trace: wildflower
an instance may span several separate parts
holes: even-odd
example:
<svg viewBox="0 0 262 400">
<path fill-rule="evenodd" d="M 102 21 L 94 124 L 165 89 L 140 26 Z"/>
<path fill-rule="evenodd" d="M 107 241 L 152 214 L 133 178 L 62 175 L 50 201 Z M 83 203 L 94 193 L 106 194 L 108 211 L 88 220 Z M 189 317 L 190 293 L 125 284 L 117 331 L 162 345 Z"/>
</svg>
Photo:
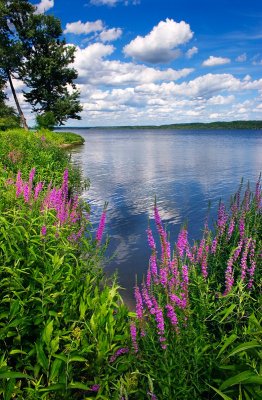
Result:
<svg viewBox="0 0 262 400">
<path fill-rule="evenodd" d="M 16 181 L 16 197 L 19 197 L 20 195 L 23 191 L 23 181 L 21 175 L 21 171 L 18 171 Z"/>
<path fill-rule="evenodd" d="M 135 323 L 131 323 L 130 326 L 130 330 L 131 338 L 133 346 L 133 348 L 136 354 L 138 351 L 137 336 L 137 332 Z"/>
<path fill-rule="evenodd" d="M 219 235 L 222 235 L 225 229 L 226 224 L 227 220 L 227 216 L 225 208 L 225 205 L 222 203 L 220 203 L 218 213 L 218 217 L 217 224 L 219 232 Z"/>
<path fill-rule="evenodd" d="M 239 222 L 239 228 L 240 238 L 243 239 L 245 231 L 245 221 L 244 216 L 242 216 Z"/>
<path fill-rule="evenodd" d="M 164 350 L 166 347 L 167 346 L 163 343 L 167 340 L 166 339 L 164 335 L 165 328 L 164 323 L 163 313 L 161 308 L 158 304 L 155 298 L 153 296 L 152 300 L 153 306 L 154 304 L 155 314 L 155 318 L 157 325 L 157 332 L 159 336 L 159 340 L 161 344 L 161 346 Z"/>
<path fill-rule="evenodd" d="M 47 229 L 45 225 L 43 227 L 42 225 L 41 231 L 41 235 L 44 236 L 46 235 L 47 231 Z"/>
<path fill-rule="evenodd" d="M 217 253 L 216 252 L 218 241 L 218 239 L 219 238 L 215 237 L 212 242 L 211 249 L 211 253 L 213 254 Z"/>
<path fill-rule="evenodd" d="M 229 261 L 228 259 L 227 268 L 225 274 L 225 288 L 224 295 L 226 295 L 230 292 L 232 287 L 234 283 L 233 268 L 233 257 L 230 257 Z"/>
<path fill-rule="evenodd" d="M 106 206 L 105 206 L 101 216 L 100 222 L 97 230 L 96 237 L 97 242 L 100 243 L 102 239 L 103 234 L 105 226 L 106 218 Z"/>
<path fill-rule="evenodd" d="M 139 289 L 137 285 L 135 288 L 135 292 L 136 308 L 136 312 L 138 319 L 142 320 L 143 316 L 143 302 L 141 294 Z"/>
<path fill-rule="evenodd" d="M 100 388 L 100 385 L 99 384 L 95 384 L 91 387 L 91 391 L 96 392 L 98 392 Z"/>
<path fill-rule="evenodd" d="M 30 188 L 28 183 L 25 183 L 23 187 L 23 190 L 24 200 L 27 204 L 28 203 L 30 198 Z"/>
<path fill-rule="evenodd" d="M 155 277 L 157 276 L 157 265 L 156 254 L 154 253 L 150 256 L 150 260 L 149 263 L 152 275 Z"/>
<path fill-rule="evenodd" d="M 168 304 L 166 306 L 167 312 L 167 316 L 170 320 L 171 324 L 175 327 L 176 332 L 178 333 L 178 321 L 177 316 L 172 305 Z"/>
<path fill-rule="evenodd" d="M 157 400 L 157 399 L 156 395 L 152 392 L 147 392 L 147 395 L 151 397 L 149 398 L 152 400 Z"/>
<path fill-rule="evenodd" d="M 129 348 L 127 347 L 123 348 L 121 348 L 116 351 L 110 358 L 109 362 L 112 363 L 120 356 L 129 352 Z"/>
<path fill-rule="evenodd" d="M 34 190 L 34 200 L 36 200 L 38 198 L 39 194 L 42 190 L 43 188 L 43 184 L 42 182 L 38 182 Z"/>
<path fill-rule="evenodd" d="M 227 240 L 230 240 L 231 237 L 235 226 L 235 222 L 234 218 L 232 218 L 229 225 L 227 235 Z"/>
<path fill-rule="evenodd" d="M 179 234 L 178 237 L 177 244 L 177 248 L 179 256 L 182 259 L 186 250 L 188 246 L 188 241 L 187 239 L 188 233 L 186 229 L 182 229 Z"/>
<path fill-rule="evenodd" d="M 247 258 L 250 245 L 251 238 L 250 240 L 247 240 L 242 256 L 240 264 L 241 266 L 241 280 L 244 280 L 246 275 L 247 265 Z"/>
<path fill-rule="evenodd" d="M 36 169 L 34 168 L 32 168 L 29 175 L 29 185 L 31 186 L 35 175 Z"/>
<path fill-rule="evenodd" d="M 146 232 L 147 232 L 148 242 L 149 246 L 152 250 L 156 250 L 156 246 L 152 232 L 152 231 L 149 227 Z"/>
</svg>

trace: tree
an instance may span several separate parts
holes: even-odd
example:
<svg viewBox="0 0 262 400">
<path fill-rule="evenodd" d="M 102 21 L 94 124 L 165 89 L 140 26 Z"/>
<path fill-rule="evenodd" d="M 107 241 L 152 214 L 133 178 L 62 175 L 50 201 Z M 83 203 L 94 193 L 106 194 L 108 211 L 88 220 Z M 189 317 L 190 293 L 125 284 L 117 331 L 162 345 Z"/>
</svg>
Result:
<svg viewBox="0 0 262 400">
<path fill-rule="evenodd" d="M 5 100 L 6 102 L 6 96 L 4 92 L 4 89 L 5 83 L 0 77 L 0 130 L 5 130 L 9 128 L 19 127 L 19 118 L 15 111 L 13 107 L 6 105 Z"/>
<path fill-rule="evenodd" d="M 79 94 L 74 83 L 77 76 L 76 70 L 69 65 L 74 62 L 75 47 L 66 45 L 65 39 L 61 39 L 62 31 L 60 20 L 53 16 L 41 14 L 35 14 L 35 8 L 26 0 L 1 0 L 0 13 L 0 40 L 2 39 L 0 47 L 0 70 L 3 77 L 10 84 L 22 123 L 26 128 L 26 123 L 12 83 L 13 76 L 23 80 L 27 87 L 24 96 L 26 100 L 38 114 L 53 113 L 55 120 L 55 124 L 63 124 L 68 118 L 80 119 L 79 113 L 83 110 L 79 100 Z"/>
<path fill-rule="evenodd" d="M 35 8 L 26 0 L 1 0 L 0 3 L 0 77 L 2 81 L 9 83 L 17 108 L 20 117 L 21 123 L 24 128 L 28 129 L 25 117 L 20 106 L 13 83 L 13 78 L 19 78 L 19 68 L 21 65 L 23 58 L 23 44 L 19 37 L 18 28 L 26 25 L 30 15 L 34 12 Z"/>
<path fill-rule="evenodd" d="M 78 113 L 82 111 L 82 107 L 79 101 L 79 94 L 73 81 L 77 78 L 77 71 L 69 65 L 74 62 L 75 47 L 67 45 L 64 39 L 60 39 L 62 32 L 60 20 L 53 16 L 40 14 L 36 15 L 32 15 L 26 28 L 20 31 L 20 36 L 23 41 L 26 54 L 26 59 L 20 70 L 21 77 L 29 89 L 24 95 L 26 99 L 32 106 L 33 110 L 41 114 L 43 113 L 52 112 L 55 118 L 55 123 L 62 125 L 68 118 L 80 119 Z"/>
</svg>

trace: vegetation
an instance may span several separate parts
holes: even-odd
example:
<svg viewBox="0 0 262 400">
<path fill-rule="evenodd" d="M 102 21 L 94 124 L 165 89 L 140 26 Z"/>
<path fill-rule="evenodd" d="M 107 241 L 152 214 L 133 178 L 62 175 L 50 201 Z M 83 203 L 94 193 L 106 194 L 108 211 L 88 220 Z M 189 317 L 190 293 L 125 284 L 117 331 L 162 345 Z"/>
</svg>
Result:
<svg viewBox="0 0 262 400">
<path fill-rule="evenodd" d="M 0 79 L 10 85 L 21 121 L 22 127 L 27 128 L 27 124 L 18 100 L 12 79 L 21 79 L 26 86 L 24 95 L 25 99 L 39 115 L 52 114 L 53 118 L 53 125 L 62 125 L 68 118 L 79 119 L 82 108 L 79 102 L 79 93 L 76 89 L 74 81 L 77 77 L 77 73 L 75 69 L 69 66 L 74 60 L 75 47 L 66 45 L 65 39 L 61 38 L 62 32 L 60 20 L 51 15 L 35 14 L 35 7 L 27 0 L 2 0 L 0 7 Z M 49 127 L 51 120 L 49 116 Z"/>
<path fill-rule="evenodd" d="M 220 203 L 214 233 L 205 224 L 202 241 L 190 245 L 187 239 L 187 229 L 183 227 L 172 250 L 168 235 L 162 224 L 157 205 L 154 209 L 156 225 L 160 240 L 155 242 L 151 228 L 147 229 L 148 241 L 152 252 L 149 262 L 149 270 L 142 285 L 135 286 L 136 312 L 128 312 L 119 295 L 119 288 L 115 279 L 106 280 L 101 265 L 106 245 L 103 245 L 103 232 L 106 220 L 106 206 L 95 236 L 89 218 L 91 209 L 78 198 L 83 184 L 80 171 L 69 163 L 70 156 L 61 148 L 62 141 L 73 142 L 75 136 L 46 131 L 28 133 L 22 129 L 0 133 L 0 349 L 0 394 L 3 399 L 95 399 L 99 400 L 192 399 L 260 400 L 262 395 L 261 271 L 262 207 L 261 183 L 259 179 L 253 194 L 248 186 L 243 195 L 241 185 L 228 210 Z"/>
<path fill-rule="evenodd" d="M 157 126 L 153 125 L 145 126 L 124 126 L 108 127 L 105 129 L 117 129 L 115 128 L 122 129 L 167 129 L 186 130 L 218 129 L 256 129 L 254 130 L 262 129 L 262 121 L 255 120 L 253 121 L 232 121 L 228 122 L 226 121 L 222 121 L 207 123 L 183 123 L 177 124 L 161 125 Z"/>
</svg>

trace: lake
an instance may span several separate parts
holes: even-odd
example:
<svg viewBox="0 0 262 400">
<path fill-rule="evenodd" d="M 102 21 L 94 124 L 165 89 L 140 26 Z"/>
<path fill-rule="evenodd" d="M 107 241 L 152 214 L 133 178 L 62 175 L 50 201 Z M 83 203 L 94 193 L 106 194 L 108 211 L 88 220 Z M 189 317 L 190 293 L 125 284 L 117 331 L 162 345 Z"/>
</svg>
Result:
<svg viewBox="0 0 262 400">
<path fill-rule="evenodd" d="M 249 180 L 253 188 L 262 168 L 262 132 L 241 130 L 189 130 L 137 130 L 69 129 L 70 131 L 81 134 L 85 139 L 85 145 L 72 149 L 72 158 L 82 169 L 86 177 L 90 178 L 91 187 L 83 193 L 83 197 L 92 207 L 92 222 L 97 226 L 105 201 L 109 201 L 106 232 L 110 237 L 110 243 L 107 253 L 108 259 L 105 266 L 107 272 L 118 270 L 119 282 L 125 289 L 122 296 L 132 306 L 133 288 L 136 278 L 140 282 L 148 266 L 149 251 L 147 243 L 146 231 L 149 222 L 154 228 L 153 213 L 154 198 L 156 197 L 161 216 L 169 231 L 172 244 L 175 240 L 182 225 L 187 224 L 191 240 L 201 238 L 204 221 L 209 213 L 210 225 L 215 218 L 219 199 L 229 203 L 231 195 L 235 193 L 243 176 L 245 182 Z M 114 253 L 114 259 L 109 259 Z"/>
</svg>

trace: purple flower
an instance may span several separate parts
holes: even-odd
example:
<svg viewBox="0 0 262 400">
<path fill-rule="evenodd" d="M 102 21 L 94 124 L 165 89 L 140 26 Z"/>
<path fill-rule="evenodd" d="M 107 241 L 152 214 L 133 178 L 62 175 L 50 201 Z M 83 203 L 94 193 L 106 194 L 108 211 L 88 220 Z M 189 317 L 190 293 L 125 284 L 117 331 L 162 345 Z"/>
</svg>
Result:
<svg viewBox="0 0 262 400">
<path fill-rule="evenodd" d="M 16 181 L 16 197 L 19 197 L 20 195 L 23 191 L 23 181 L 21 175 L 21 171 L 18 171 Z"/>
<path fill-rule="evenodd" d="M 219 209 L 218 212 L 218 219 L 217 223 L 219 234 L 220 235 L 222 235 L 225 229 L 226 223 L 227 222 L 227 218 L 225 206 L 223 203 L 220 203 Z"/>
<path fill-rule="evenodd" d="M 156 253 L 154 252 L 150 257 L 149 265 L 150 265 L 151 272 L 154 278 L 155 277 L 157 276 L 157 266 Z"/>
<path fill-rule="evenodd" d="M 251 239 L 248 239 L 245 246 L 242 256 L 240 264 L 241 266 L 241 280 L 244 280 L 246 275 L 247 265 L 247 258 L 250 245 L 251 241 Z"/>
<path fill-rule="evenodd" d="M 38 182 L 35 188 L 34 193 L 34 200 L 36 200 L 38 198 L 39 194 L 42 190 L 43 188 L 43 184 L 42 182 Z"/>
<path fill-rule="evenodd" d="M 35 175 L 36 169 L 34 168 L 32 168 L 29 175 L 29 185 L 31 186 Z"/>
<path fill-rule="evenodd" d="M 30 188 L 28 183 L 25 183 L 23 187 L 23 190 L 24 200 L 27 204 L 28 203 L 30 198 Z"/>
<path fill-rule="evenodd" d="M 212 242 L 211 250 L 211 254 L 215 254 L 216 252 L 218 242 L 218 238 L 216 237 L 215 237 Z"/>
<path fill-rule="evenodd" d="M 136 312 L 138 319 L 142 320 L 143 316 L 143 302 L 141 294 L 139 289 L 136 285 L 135 289 L 135 293 L 136 307 Z"/>
<path fill-rule="evenodd" d="M 186 229 L 182 229 L 179 234 L 178 236 L 177 245 L 177 250 L 180 258 L 182 259 L 186 250 L 188 246 L 188 241 L 187 239 L 188 233 Z"/>
<path fill-rule="evenodd" d="M 130 331 L 131 337 L 133 348 L 136 354 L 138 351 L 137 336 L 137 332 L 135 323 L 131 323 L 130 326 Z"/>
<path fill-rule="evenodd" d="M 44 236 L 46 235 L 47 231 L 47 229 L 45 225 L 43 227 L 42 225 L 41 231 L 41 235 Z"/>
<path fill-rule="evenodd" d="M 152 232 L 152 231 L 149 227 L 146 232 L 147 232 L 148 242 L 149 246 L 153 251 L 156 250 L 156 246 Z"/>
<path fill-rule="evenodd" d="M 240 238 L 243 239 L 245 231 L 245 221 L 244 216 L 242 216 L 239 222 L 239 228 Z"/>
<path fill-rule="evenodd" d="M 151 397 L 149 398 L 152 400 L 157 400 L 157 399 L 156 395 L 152 392 L 147 392 L 147 395 Z"/>
<path fill-rule="evenodd" d="M 227 234 L 227 240 L 230 240 L 231 237 L 235 226 L 235 221 L 233 217 L 230 222 Z"/>
<path fill-rule="evenodd" d="M 116 351 L 110 358 L 109 362 L 112 363 L 120 356 L 129 352 L 129 348 L 125 347 L 126 348 L 121 348 Z"/>
<path fill-rule="evenodd" d="M 166 306 L 167 312 L 167 316 L 170 320 L 171 324 L 175 327 L 176 332 L 178 333 L 178 321 L 177 316 L 172 305 L 168 304 Z"/>
<path fill-rule="evenodd" d="M 96 392 L 98 392 L 100 388 L 100 385 L 99 384 L 95 384 L 91 387 L 91 391 Z"/>
<path fill-rule="evenodd" d="M 99 225 L 97 230 L 96 237 L 97 242 L 100 243 L 102 239 L 103 234 L 105 226 L 106 218 L 106 209 L 104 209 L 103 213 L 102 213 Z"/>
</svg>

